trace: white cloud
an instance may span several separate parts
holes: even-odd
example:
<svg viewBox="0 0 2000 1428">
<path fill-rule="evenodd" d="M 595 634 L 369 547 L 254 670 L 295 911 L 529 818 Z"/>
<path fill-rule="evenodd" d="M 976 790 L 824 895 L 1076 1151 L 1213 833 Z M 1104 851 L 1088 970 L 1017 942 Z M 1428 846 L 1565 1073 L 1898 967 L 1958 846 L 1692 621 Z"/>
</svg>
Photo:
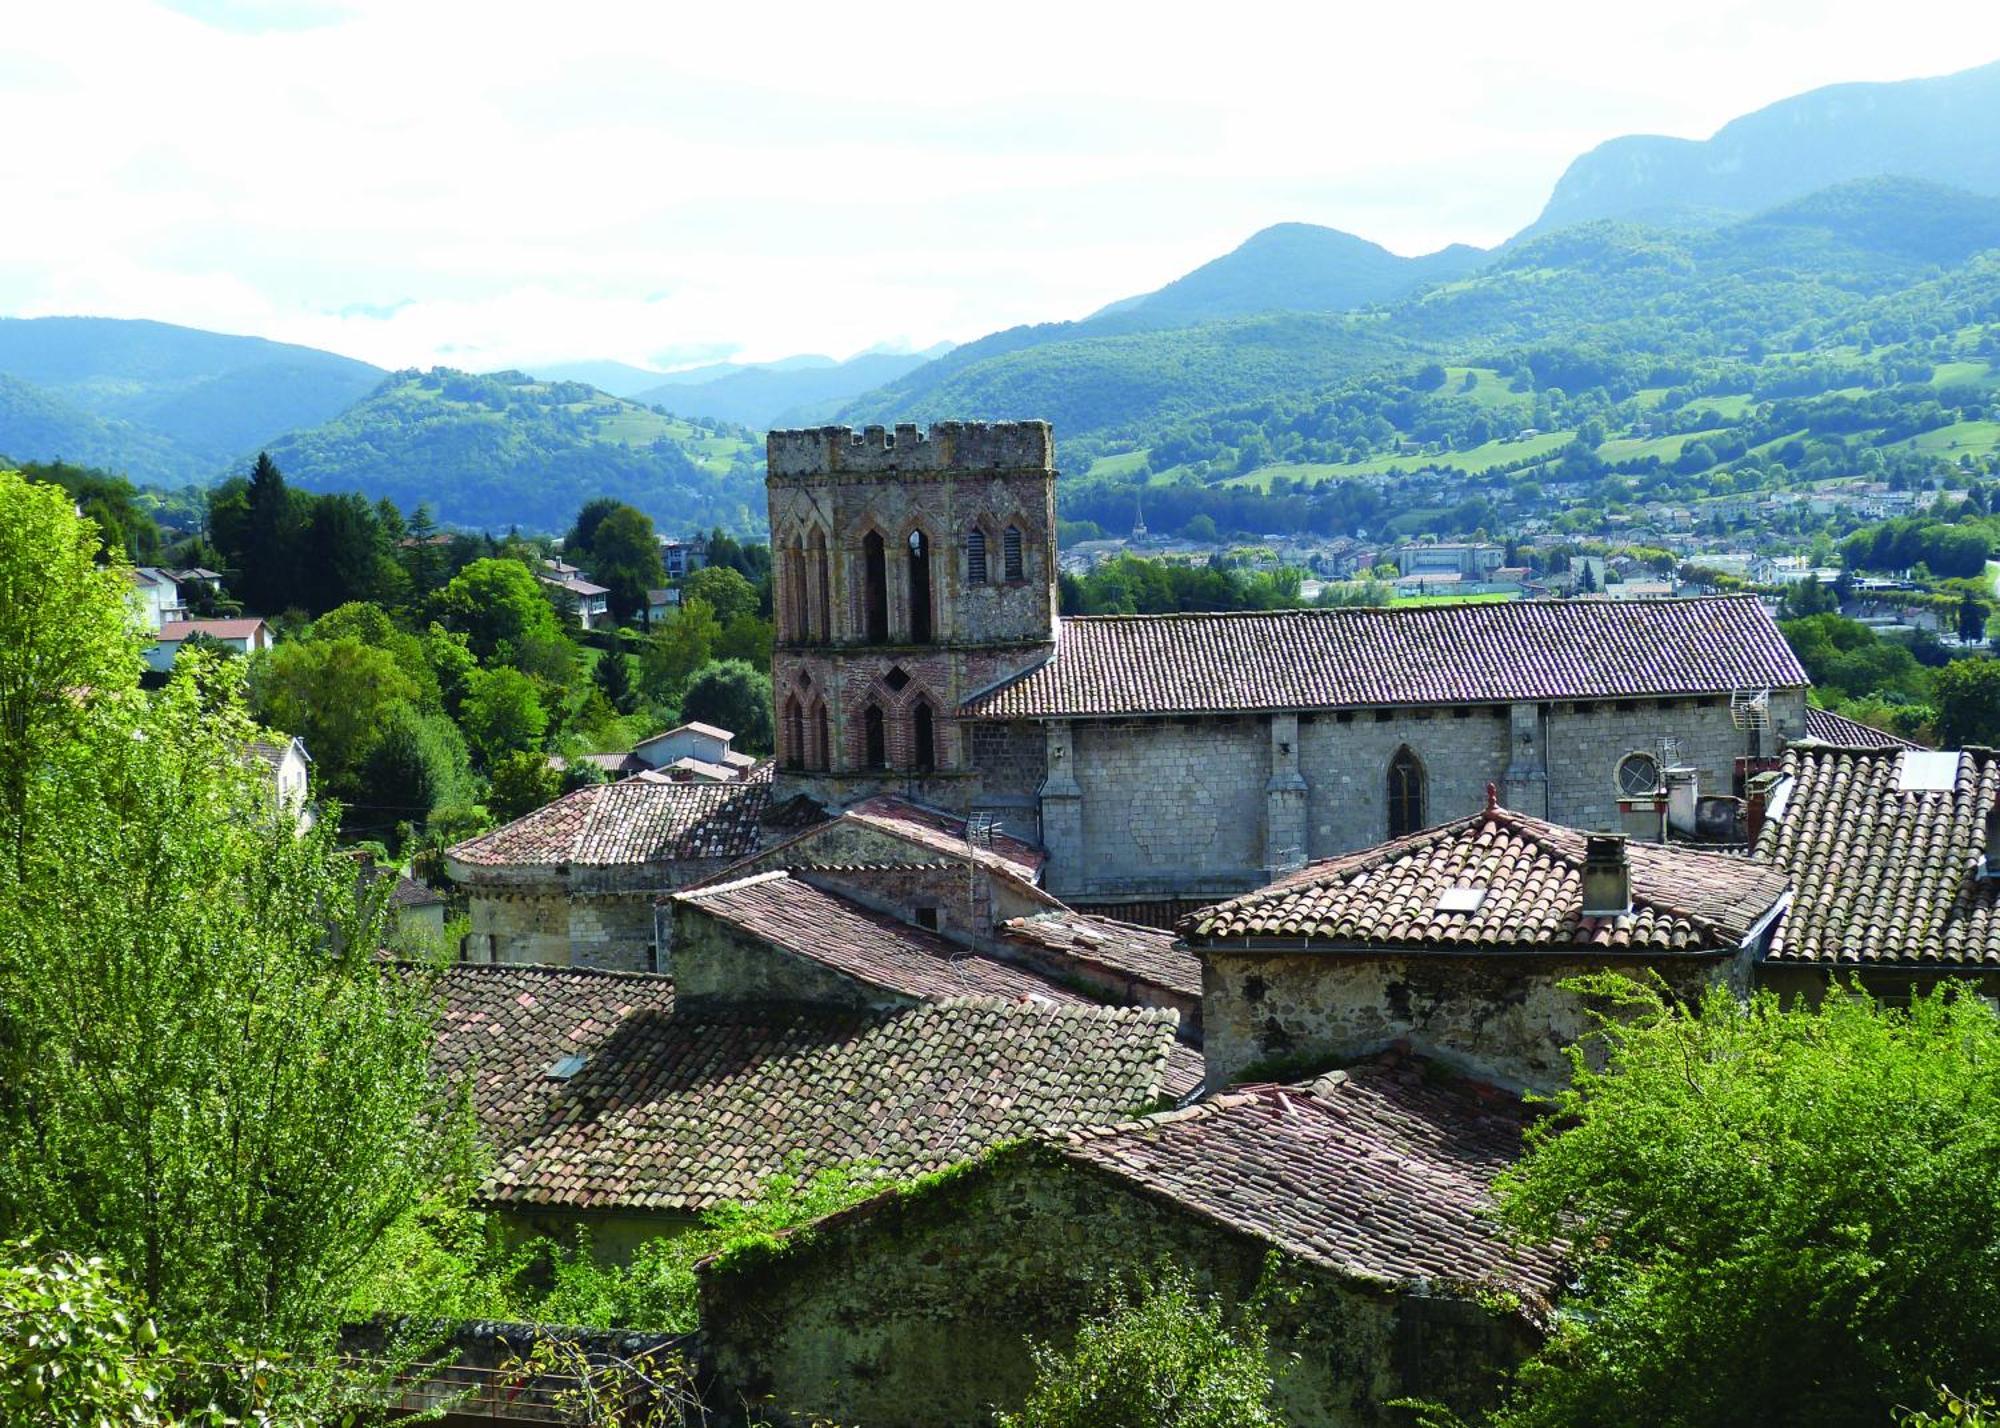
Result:
<svg viewBox="0 0 2000 1428">
<path fill-rule="evenodd" d="M 0 78 L 0 185 L 23 200 L 0 230 L 0 312 L 139 315 L 320 344 L 383 363 L 487 366 L 586 356 L 641 361 L 670 351 L 851 352 L 891 336 L 921 344 L 1084 311 L 1167 280 L 1281 218 L 1331 223 L 1412 253 L 1453 241 L 1495 242 L 1532 217 L 1566 161 L 1592 144 L 1633 129 L 1703 136 L 1736 114 L 1820 83 L 1947 71 L 2000 53 L 2000 20 L 1986 4 L 1904 6 L 1893 25 L 1854 0 L 1632 7 L 1566 0 L 1542 4 L 1092 6 L 1030 0 L 1001 9 L 928 4 L 676 6 L 649 0 L 582 0 L 561 6 L 433 0 L 70 0 L 11 13 Z"/>
</svg>

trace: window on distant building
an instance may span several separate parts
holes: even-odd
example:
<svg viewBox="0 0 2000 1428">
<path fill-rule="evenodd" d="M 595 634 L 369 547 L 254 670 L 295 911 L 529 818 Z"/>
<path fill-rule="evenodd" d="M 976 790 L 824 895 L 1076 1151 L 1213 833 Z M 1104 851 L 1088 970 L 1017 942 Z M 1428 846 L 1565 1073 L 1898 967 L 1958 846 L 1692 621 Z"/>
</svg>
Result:
<svg viewBox="0 0 2000 1428">
<path fill-rule="evenodd" d="M 932 638 L 932 593 L 928 542 L 922 531 L 911 531 L 908 542 L 908 562 L 910 637 L 911 643 L 928 643 Z"/>
<path fill-rule="evenodd" d="M 1388 812 L 1388 833 L 1390 837 L 1402 837 L 1417 832 L 1426 826 L 1426 777 L 1422 763 L 1406 745 L 1399 748 L 1389 764 L 1387 788 Z"/>
<path fill-rule="evenodd" d="M 887 751 L 884 712 L 879 705 L 870 703 L 864 711 L 864 767 L 871 770 L 885 769 L 887 765 Z"/>
<path fill-rule="evenodd" d="M 1024 580 L 1022 534 L 1018 527 L 1009 525 L 1003 533 L 1003 559 L 1004 579 L 1009 582 Z"/>
<path fill-rule="evenodd" d="M 928 703 L 918 702 L 913 710 L 912 717 L 913 760 L 915 769 L 925 772 L 933 771 L 937 765 L 935 742 L 934 715 Z"/>
<path fill-rule="evenodd" d="M 888 613 L 885 546 L 880 533 L 870 531 L 863 541 L 863 586 L 865 639 L 871 643 L 886 643 L 888 639 Z"/>
<path fill-rule="evenodd" d="M 784 762 L 788 768 L 803 769 L 807 760 L 804 715 L 796 696 L 787 696 L 783 717 Z"/>
<path fill-rule="evenodd" d="M 1656 793 L 1661 788 L 1661 776 L 1658 762 L 1652 755 L 1641 752 L 1626 755 L 1619 763 L 1616 772 L 1616 779 L 1619 792 L 1623 797 L 1638 798 Z"/>
<path fill-rule="evenodd" d="M 915 921 L 919 927 L 935 932 L 939 926 L 939 913 L 937 907 L 920 907 L 915 909 Z"/>
<path fill-rule="evenodd" d="M 986 537 L 984 531 L 974 527 L 966 536 L 967 582 L 971 585 L 984 585 L 988 578 Z"/>
</svg>

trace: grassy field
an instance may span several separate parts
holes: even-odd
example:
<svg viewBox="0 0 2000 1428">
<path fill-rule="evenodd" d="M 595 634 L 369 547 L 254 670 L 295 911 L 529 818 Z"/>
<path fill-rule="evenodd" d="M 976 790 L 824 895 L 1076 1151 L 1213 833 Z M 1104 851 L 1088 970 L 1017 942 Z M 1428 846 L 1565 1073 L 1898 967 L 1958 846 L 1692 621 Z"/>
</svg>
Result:
<svg viewBox="0 0 2000 1428">
<path fill-rule="evenodd" d="M 1445 393 L 1490 409 L 1518 408 L 1524 411 L 1532 411 L 1533 395 L 1510 391 L 1507 380 L 1491 369 L 1468 367 L 1446 367 L 1447 381 L 1443 389 Z M 1460 390 L 1468 374 L 1474 375 L 1475 385 L 1470 391 Z"/>
<path fill-rule="evenodd" d="M 1310 484 L 1323 480 L 1383 474 L 1393 469 L 1410 471 L 1425 467 L 1454 468 L 1475 476 L 1500 465 L 1552 455 L 1574 438 L 1574 431 L 1550 432 L 1522 441 L 1496 440 L 1466 450 L 1429 455 L 1404 454 L 1372 458 L 1364 462 L 1336 464 L 1278 464 L 1227 479 L 1223 484 L 1249 486 L 1268 491 L 1272 477 L 1283 475 Z"/>
<path fill-rule="evenodd" d="M 1895 444 L 1903 448 L 1947 456 L 1964 454 L 1983 455 L 2000 449 L 2000 422 L 1988 420 L 1959 422 L 1911 437 Z"/>
<path fill-rule="evenodd" d="M 1612 463 L 1656 457 L 1667 464 L 1678 460 L 1683 447 L 1691 442 L 1719 434 L 1728 428 L 1707 428 L 1699 431 L 1647 438 L 1617 438 L 1605 441 L 1596 451 L 1601 460 Z"/>
<path fill-rule="evenodd" d="M 1938 364 L 1933 373 L 1931 384 L 1938 387 L 1971 383 L 1990 386 L 2000 384 L 2000 372 L 1996 372 L 1992 363 L 1976 359 Z"/>
<path fill-rule="evenodd" d="M 1439 606 L 1493 603 L 1503 603 L 1515 600 L 1517 596 L 1504 593 L 1481 593 L 1465 595 L 1442 594 L 1430 595 L 1398 595 L 1392 598 L 1392 607 Z"/>
<path fill-rule="evenodd" d="M 1084 475 L 1086 479 L 1123 477 L 1136 472 L 1145 462 L 1149 453 L 1144 449 L 1104 456 L 1095 459 Z"/>
</svg>

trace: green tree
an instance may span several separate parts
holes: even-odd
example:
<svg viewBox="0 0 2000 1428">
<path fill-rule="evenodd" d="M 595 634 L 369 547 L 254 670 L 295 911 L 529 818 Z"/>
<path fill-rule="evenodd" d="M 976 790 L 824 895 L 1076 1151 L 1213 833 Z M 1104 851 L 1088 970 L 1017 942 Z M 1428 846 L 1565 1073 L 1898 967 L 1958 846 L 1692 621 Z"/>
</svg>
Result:
<svg viewBox="0 0 2000 1428">
<path fill-rule="evenodd" d="M 0 1249 L 0 1418 L 16 1428 L 75 1428 L 79 1425 L 123 1424 L 127 1428 L 178 1428 L 167 1397 L 177 1372 L 171 1348 L 162 1342 L 153 1321 L 102 1259 L 41 1250 L 26 1241 Z"/>
<path fill-rule="evenodd" d="M 303 739 L 317 767 L 322 786 L 342 797 L 356 793 L 355 777 L 362 758 L 384 727 L 391 710 L 414 702 L 421 691 L 390 654 L 345 635 L 337 639 L 290 641 L 252 658 L 250 678 L 252 705 L 261 722 Z"/>
<path fill-rule="evenodd" d="M 1073 1346 L 1065 1352 L 1045 1343 L 1033 1349 L 1037 1378 L 1021 1410 L 997 1415 L 998 1428 L 1279 1428 L 1283 1422 L 1272 1405 L 1274 1379 L 1267 1352 L 1267 1331 L 1253 1312 L 1232 1316 L 1216 1298 L 1199 1295 L 1185 1271 L 1169 1267 L 1134 1299 L 1113 1302 L 1079 1327 Z"/>
<path fill-rule="evenodd" d="M 774 649 L 775 633 L 772 623 L 754 614 L 744 614 L 731 619 L 724 627 L 714 646 L 714 657 L 723 660 L 741 660 L 767 672 L 771 669 Z"/>
<path fill-rule="evenodd" d="M 622 716 L 632 713 L 637 706 L 638 694 L 633 683 L 629 661 L 623 650 L 615 648 L 601 654 L 593 673 L 593 682 L 617 714 Z"/>
<path fill-rule="evenodd" d="M 344 811 L 349 832 L 358 827 L 386 829 L 403 822 L 424 823 L 436 809 L 469 802 L 471 791 L 468 751 L 463 737 L 455 724 L 441 713 L 425 713 L 406 703 L 387 710 L 363 756 L 354 781 L 353 806 Z"/>
<path fill-rule="evenodd" d="M 579 510 L 572 528 L 564 539 L 563 552 L 571 563 L 580 565 L 594 553 L 597 530 L 605 519 L 618 510 L 629 509 L 624 503 L 609 497 L 598 497 L 586 502 Z"/>
<path fill-rule="evenodd" d="M 559 772 L 551 767 L 547 757 L 539 752 L 517 751 L 502 755 L 492 767 L 489 805 L 495 815 L 502 820 L 512 820 L 552 802 L 561 793 Z"/>
<path fill-rule="evenodd" d="M 1937 711 L 1939 739 L 1946 748 L 1962 748 L 1969 745 L 2000 746 L 2000 662 L 1982 658 L 1955 660 L 1932 674 L 1933 699 Z"/>
<path fill-rule="evenodd" d="M 768 752 L 772 746 L 772 686 L 769 676 L 742 661 L 722 661 L 709 664 L 689 683 L 681 702 L 682 719 L 708 723 L 732 731 L 743 745 L 751 751 Z"/>
<path fill-rule="evenodd" d="M 55 790 L 22 877 L 0 880 L 0 1085 L 0 1237 L 28 1234 L 118 1263 L 177 1336 L 208 1345 L 247 1341 L 279 1351 L 327 1349 L 386 1224 L 469 1174 L 470 1123 L 431 1069 L 437 990 L 433 972 L 382 965 L 387 893 L 357 898 L 355 870 L 324 824 L 304 836 L 272 813 L 264 768 L 242 752 L 254 732 L 229 669 L 190 658 L 156 699 L 123 720 L 77 730 L 83 756 L 52 765 Z"/>
<path fill-rule="evenodd" d="M 271 615 L 305 602 L 307 597 L 302 585 L 304 530 L 309 513 L 310 497 L 289 490 L 276 464 L 266 453 L 260 453 L 253 467 L 244 495 L 245 511 L 241 548 L 227 552 L 241 573 L 238 581 L 241 596 L 250 609 Z"/>
<path fill-rule="evenodd" d="M 708 606 L 716 619 L 724 624 L 740 615 L 758 613 L 759 597 L 756 587 L 733 567 L 718 565 L 711 565 L 691 573 L 682 584 L 684 605 L 688 599 L 699 600 Z"/>
<path fill-rule="evenodd" d="M 1987 614 L 1986 605 L 1968 590 L 1961 600 L 1957 614 L 1957 632 L 1962 642 L 1976 643 L 1984 637 Z"/>
<path fill-rule="evenodd" d="M 646 698 L 660 705 L 677 704 L 694 674 L 711 660 L 723 630 L 712 607 L 699 598 L 687 598 L 677 610 L 648 636 L 640 656 L 640 690 Z"/>
<path fill-rule="evenodd" d="M 420 503 L 411 514 L 407 523 L 406 543 L 401 549 L 403 566 L 412 594 L 419 600 L 426 598 L 440 587 L 444 580 L 444 559 L 435 537 L 439 534 L 428 503 Z"/>
<path fill-rule="evenodd" d="M 511 658 L 512 652 L 531 639 L 560 640 L 563 636 L 556 615 L 534 574 L 521 561 L 490 558 L 473 561 L 450 580 L 441 593 L 439 603 L 447 628 L 467 635 L 469 649 L 482 662 L 498 657 Z"/>
<path fill-rule="evenodd" d="M 607 603 L 615 620 L 626 621 L 646 608 L 648 592 L 664 583 L 659 547 L 651 519 L 631 506 L 619 505 L 598 522 L 589 548 L 591 576 L 608 589 Z"/>
<path fill-rule="evenodd" d="M 1220 540 L 1219 530 L 1214 518 L 1204 512 L 1193 517 L 1183 526 L 1181 534 L 1185 539 L 1200 543 L 1214 544 Z"/>
<path fill-rule="evenodd" d="M 548 726 L 548 717 L 533 679 L 506 666 L 476 672 L 460 710 L 460 723 L 473 751 L 484 765 L 491 769 L 504 754 L 538 748 Z"/>
<path fill-rule="evenodd" d="M 0 837 L 17 865 L 26 857 L 33 799 L 41 774 L 74 750 L 77 724 L 130 698 L 139 674 L 138 647 L 128 604 L 127 569 L 98 563 L 98 531 L 75 515 L 70 499 L 59 485 L 30 483 L 13 472 L 0 471 Z"/>
<path fill-rule="evenodd" d="M 1824 584 L 1809 573 L 1805 578 L 1791 583 L 1786 589 L 1782 603 L 1782 614 L 1787 620 L 1838 612 L 1838 598 L 1830 585 Z"/>
<path fill-rule="evenodd" d="M 2000 1164 L 2000 1015 L 1962 988 L 1917 995 L 1904 1010 L 1835 989 L 1820 1006 L 1784 1008 L 1770 992 L 1745 1003 L 1719 986 L 1691 1008 L 1650 987 L 1607 974 L 1578 984 L 1609 1002 L 1595 1037 L 1572 1053 L 1573 1084 L 1530 1133 L 1528 1155 L 1498 1181 L 1502 1214 L 1519 1236 L 1568 1243 L 1574 1285 L 1547 1344 L 1524 1368 L 1500 1422 L 1517 1427 L 1598 1423 L 1793 1425 L 1888 1422 L 1895 1406 L 1930 1402 L 1933 1383 L 1977 1387 L 2000 1378 L 2000 1178 L 1971 1168 Z"/>
</svg>

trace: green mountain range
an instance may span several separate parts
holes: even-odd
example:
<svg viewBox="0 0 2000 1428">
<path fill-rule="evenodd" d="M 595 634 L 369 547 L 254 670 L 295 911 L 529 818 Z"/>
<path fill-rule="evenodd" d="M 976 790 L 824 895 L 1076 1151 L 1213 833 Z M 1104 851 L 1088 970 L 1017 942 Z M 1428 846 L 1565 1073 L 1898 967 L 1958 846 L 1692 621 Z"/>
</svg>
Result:
<svg viewBox="0 0 2000 1428">
<path fill-rule="evenodd" d="M 372 499 L 387 498 L 406 510 L 427 502 L 440 523 L 490 528 L 516 524 L 531 530 L 561 530 L 585 500 L 602 494 L 645 509 L 667 531 L 755 528 L 762 514 L 761 443 L 740 428 L 680 419 L 579 383 L 539 382 L 519 372 L 478 375 L 441 369 L 392 373 L 366 397 L 332 421 L 273 440 L 266 447 L 290 482 L 312 490 L 362 490 Z"/>
<path fill-rule="evenodd" d="M 229 464 L 281 432 L 317 424 L 341 413 L 375 387 L 385 374 L 369 364 L 316 349 L 153 322 L 85 317 L 0 319 L 0 374 L 39 390 L 48 401 L 96 420 L 97 426 L 70 418 L 56 437 L 71 460 L 86 449 L 104 453 L 102 463 L 128 472 L 136 479 L 165 484 L 212 480 Z M 22 422 L 0 418 L 0 450 L 24 460 L 58 454 Z"/>
</svg>

